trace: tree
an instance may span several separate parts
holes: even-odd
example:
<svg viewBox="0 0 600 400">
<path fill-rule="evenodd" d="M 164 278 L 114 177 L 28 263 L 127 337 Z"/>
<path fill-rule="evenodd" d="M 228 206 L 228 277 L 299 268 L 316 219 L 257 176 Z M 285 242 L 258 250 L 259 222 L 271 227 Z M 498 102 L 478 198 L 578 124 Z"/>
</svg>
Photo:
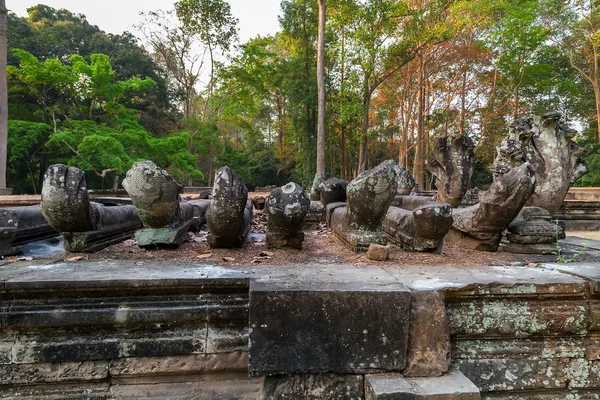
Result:
<svg viewBox="0 0 600 400">
<path fill-rule="evenodd" d="M 0 0 L 0 189 L 6 189 L 6 183 L 7 150 L 8 136 L 8 103 L 7 80 L 7 58 L 8 54 L 7 43 L 7 35 L 6 20 L 8 11 L 5 0 Z"/>
<path fill-rule="evenodd" d="M 325 38 L 326 16 L 326 0 L 318 0 L 319 4 L 319 16 L 317 70 L 318 102 L 318 114 L 317 137 L 317 160 L 315 184 L 319 184 L 325 177 L 325 136 L 326 118 L 325 114 L 326 110 L 325 72 Z M 315 191 L 315 186 L 312 191 Z"/>
<path fill-rule="evenodd" d="M 222 0 L 181 0 L 175 3 L 176 14 L 190 32 L 199 35 L 201 42 L 207 47 L 210 59 L 210 80 L 208 86 L 208 111 L 209 119 L 213 120 L 213 96 L 215 77 L 215 51 L 220 49 L 225 52 L 229 51 L 232 43 L 237 40 L 237 26 L 238 20 L 232 16 L 229 3 Z"/>
<path fill-rule="evenodd" d="M 600 144 L 600 12 L 600 8 L 597 0 L 576 0 L 562 1 L 550 0 L 546 5 L 544 22 L 552 27 L 552 39 L 554 44 L 569 61 L 570 66 L 586 81 L 591 85 L 595 102 L 595 115 L 596 129 L 594 133 L 594 140 Z"/>
</svg>

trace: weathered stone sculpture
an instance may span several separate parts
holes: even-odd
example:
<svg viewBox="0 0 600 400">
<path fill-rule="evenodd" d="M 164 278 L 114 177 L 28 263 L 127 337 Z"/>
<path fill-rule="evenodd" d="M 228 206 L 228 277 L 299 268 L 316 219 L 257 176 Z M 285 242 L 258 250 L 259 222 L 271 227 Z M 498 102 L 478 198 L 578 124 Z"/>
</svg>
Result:
<svg viewBox="0 0 600 400">
<path fill-rule="evenodd" d="M 243 246 L 249 233 L 252 216 L 253 203 L 251 199 L 248 199 L 248 191 L 242 179 L 235 174 L 232 169 L 226 166 L 219 169 L 215 174 L 215 176 L 212 199 L 206 217 L 209 230 L 208 240 L 210 247 L 215 248 L 223 247 L 228 248 L 238 248 Z"/>
<path fill-rule="evenodd" d="M 325 208 L 321 201 L 311 201 L 309 209 L 305 219 L 303 230 L 307 231 L 309 230 L 313 230 L 319 226 L 325 219 Z"/>
<path fill-rule="evenodd" d="M 337 178 L 331 178 L 319 184 L 319 190 L 322 204 L 326 207 L 328 204 L 336 202 L 345 202 L 347 197 L 346 192 L 347 187 L 349 182 L 345 180 Z"/>
<path fill-rule="evenodd" d="M 208 200 L 197 200 L 183 203 L 179 197 L 183 190 L 183 186 L 179 184 L 165 171 L 151 161 L 142 161 L 134 164 L 128 172 L 122 184 L 128 193 L 137 210 L 144 227 L 135 234 L 138 245 L 143 248 L 168 247 L 178 247 L 186 240 L 188 231 L 198 229 L 203 220 L 208 204 Z"/>
<path fill-rule="evenodd" d="M 311 203 L 303 187 L 293 182 L 290 182 L 284 186 L 276 189 L 270 194 L 266 201 L 267 226 L 266 241 L 268 248 L 282 248 L 287 247 L 300 250 L 304 239 L 304 234 L 302 230 L 305 218 L 310 208 Z"/>
<path fill-rule="evenodd" d="M 89 201 L 86 182 L 84 173 L 80 169 L 59 164 L 50 166 L 45 173 L 41 198 L 41 211 L 48 222 L 57 232 L 62 232 L 65 242 L 65 249 L 72 252 L 91 252 L 96 251 L 129 238 L 142 226 L 135 207 L 131 206 L 107 206 Z"/>
<path fill-rule="evenodd" d="M 536 182 L 535 189 L 527 205 L 516 219 L 509 227 L 508 239 L 510 243 L 504 247 L 505 251 L 521 253 L 550 254 L 556 251 L 556 240 L 565 236 L 564 232 L 558 225 L 551 222 L 551 214 L 559 210 L 571 185 L 588 171 L 581 159 L 583 149 L 571 140 L 578 132 L 562 121 L 559 113 L 554 112 L 530 118 L 518 119 L 511 124 L 511 138 L 520 144 L 525 158 L 531 164 L 536 176 Z"/>
<path fill-rule="evenodd" d="M 406 202 L 405 208 L 390 206 L 382 225 L 383 231 L 389 235 L 392 240 L 401 246 L 405 251 L 436 252 L 441 251 L 443 239 L 448 232 L 452 225 L 452 208 L 449 204 L 433 202 L 425 197 L 415 196 L 397 196 L 393 202 L 402 203 L 401 199 L 420 200 L 416 202 Z"/>
<path fill-rule="evenodd" d="M 16 207 L 0 209 L 0 256 L 13 255 L 19 252 L 20 248 L 27 244 L 37 241 L 58 237 L 59 233 L 50 226 L 43 216 L 40 205 L 34 206 Z"/>
<path fill-rule="evenodd" d="M 521 212 L 513 222 L 509 225 L 507 236 L 509 243 L 504 245 L 503 249 L 508 252 L 526 254 L 552 254 L 556 252 L 556 240 L 564 238 L 564 232 L 560 226 L 556 223 L 552 223 L 552 217 L 548 211 L 540 207 L 529 206 L 523 208 Z"/>
<path fill-rule="evenodd" d="M 339 237 L 355 251 L 366 251 L 371 243 L 386 244 L 387 240 L 381 229 L 381 224 L 397 191 L 397 180 L 394 161 L 388 160 L 374 168 L 361 174 L 347 186 L 347 205 L 343 207 L 343 203 L 333 203 L 328 206 L 329 213 L 328 222 L 335 233 Z"/>
<path fill-rule="evenodd" d="M 498 155 L 492 169 L 495 173 L 495 178 L 488 191 L 481 194 L 479 203 L 465 208 L 454 208 L 453 213 L 453 227 L 446 238 L 446 240 L 457 242 L 468 247 L 483 251 L 496 251 L 500 242 L 503 232 L 518 214 L 533 192 L 536 180 L 534 172 L 529 163 L 523 163 L 519 166 L 515 166 L 508 170 L 507 167 L 522 157 L 513 151 L 515 146 L 509 142 L 503 142 L 497 149 Z"/>
<path fill-rule="evenodd" d="M 588 172 L 587 168 L 581 159 L 583 149 L 571 140 L 578 132 L 562 121 L 560 113 L 552 112 L 540 116 L 518 119 L 511 124 L 511 139 L 520 143 L 525 160 L 530 163 L 536 174 L 536 187 L 528 205 L 541 207 L 552 213 L 556 212 L 561 206 L 571 185 L 582 176 Z"/>
<path fill-rule="evenodd" d="M 454 207 L 458 207 L 469 188 L 471 178 L 475 168 L 476 157 L 473 151 L 474 145 L 472 139 L 465 135 L 452 135 L 436 140 L 433 147 L 434 157 L 429 158 L 427 162 L 428 169 L 436 178 L 436 186 L 438 190 L 438 201 L 448 203 Z"/>
<path fill-rule="evenodd" d="M 410 194 L 415 187 L 416 183 L 409 170 L 405 169 L 403 165 L 396 165 L 397 183 L 397 195 L 402 196 L 406 195 L 410 195 Z"/>
</svg>

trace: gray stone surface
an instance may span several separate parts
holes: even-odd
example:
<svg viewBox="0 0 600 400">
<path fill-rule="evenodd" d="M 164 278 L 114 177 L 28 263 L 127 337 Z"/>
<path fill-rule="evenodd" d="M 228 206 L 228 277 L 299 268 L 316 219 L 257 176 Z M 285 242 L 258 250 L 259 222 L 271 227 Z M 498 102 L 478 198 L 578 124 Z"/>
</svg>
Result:
<svg viewBox="0 0 600 400">
<path fill-rule="evenodd" d="M 293 182 L 290 182 L 284 186 L 273 190 L 266 200 L 267 230 L 266 237 L 266 241 L 268 248 L 285 248 L 302 249 L 302 245 L 304 238 L 304 234 L 302 230 L 305 218 L 310 208 L 311 203 L 302 186 Z"/>
<path fill-rule="evenodd" d="M 226 248 L 238 248 L 243 246 L 249 233 L 252 216 L 253 203 L 248 197 L 248 191 L 242 179 L 233 172 L 229 167 L 226 166 L 219 169 L 215 174 L 213 193 L 209 210 L 206 215 L 207 224 L 210 232 L 208 239 L 209 245 L 213 248 L 225 247 Z"/>
<path fill-rule="evenodd" d="M 349 224 L 349 220 L 348 216 L 346 203 L 332 203 L 328 205 L 326 212 L 327 218 L 327 223 L 339 239 L 343 241 L 349 248 L 356 252 L 366 252 L 371 244 L 375 244 L 386 245 L 388 240 L 386 235 L 381 229 L 373 231 L 357 229 Z"/>
<path fill-rule="evenodd" d="M 251 376 L 302 373 L 359 373 L 378 370 L 399 371 L 404 368 L 407 341 L 410 294 L 403 285 L 388 278 L 389 284 L 369 280 L 343 282 L 296 281 L 291 284 L 281 281 L 252 281 L 250 291 L 250 351 L 249 372 Z"/>
<path fill-rule="evenodd" d="M 122 184 L 132 200 L 134 206 L 138 209 L 138 213 L 145 228 L 162 228 L 177 225 L 181 220 L 180 199 L 180 195 L 183 191 L 183 186 L 177 183 L 166 171 L 159 167 L 151 161 L 136 162 L 127 173 L 125 178 Z"/>
<path fill-rule="evenodd" d="M 476 400 L 481 399 L 479 389 L 471 381 L 458 371 L 453 371 L 443 376 L 432 378 L 405 378 L 399 374 L 367 375 L 365 378 L 365 400 L 416 400 L 420 399 L 439 400 Z"/>
<path fill-rule="evenodd" d="M 470 186 L 470 180 L 475 168 L 476 157 L 473 151 L 474 145 L 472 139 L 465 135 L 452 135 L 435 140 L 433 149 L 434 157 L 429 158 L 427 162 L 427 166 L 429 170 L 436 178 L 436 186 L 438 189 L 438 201 L 448 203 L 454 207 L 458 207 Z"/>
<path fill-rule="evenodd" d="M 58 232 L 84 232 L 94 230 L 94 225 L 92 216 L 89 205 L 90 204 L 84 172 L 78 168 L 70 167 L 60 164 L 54 164 L 49 167 L 44 176 L 40 205 L 44 216 L 50 225 Z"/>
<path fill-rule="evenodd" d="M 262 400 L 325 400 L 364 400 L 364 379 L 362 375 L 339 375 L 329 374 L 313 375 L 304 374 L 300 375 L 290 375 L 265 377 L 264 384 L 258 399 Z"/>
<path fill-rule="evenodd" d="M 542 268 L 552 271 L 561 272 L 578 276 L 587 280 L 591 283 L 592 292 L 597 295 L 600 294 L 600 263 L 589 263 L 576 262 L 572 263 L 551 263 L 543 264 Z"/>
<path fill-rule="evenodd" d="M 588 171 L 581 158 L 583 154 L 583 148 L 571 140 L 577 135 L 577 131 L 561 120 L 561 113 L 551 112 L 544 115 L 518 119 L 511 124 L 511 138 L 515 141 L 520 142 L 525 159 L 532 165 L 536 176 L 536 188 L 527 205 L 542 207 L 552 213 L 559 210 L 571 185 Z"/>
<path fill-rule="evenodd" d="M 324 181 L 319 185 L 320 199 L 323 205 L 326 206 L 330 203 L 341 202 L 346 202 L 347 194 L 346 196 L 346 191 L 349 181 L 337 178 L 331 178 Z"/>
<path fill-rule="evenodd" d="M 395 161 L 388 160 L 383 162 L 376 167 L 363 173 L 348 184 L 347 191 L 348 215 L 347 217 L 349 226 L 355 229 L 363 231 L 379 231 L 381 228 L 381 224 L 394 197 L 397 187 L 395 165 Z"/>
<path fill-rule="evenodd" d="M 405 169 L 403 165 L 396 165 L 397 187 L 397 195 L 401 196 L 405 195 L 409 195 L 415 187 L 416 183 L 409 170 Z"/>
<path fill-rule="evenodd" d="M 449 235 L 447 239 L 472 248 L 483 251 L 496 251 L 504 231 L 519 213 L 533 191 L 535 182 L 535 178 L 533 170 L 529 164 L 525 163 L 495 178 L 488 191 L 480 195 L 480 202 L 470 207 L 453 209 L 453 225 L 454 235 Z"/>
<path fill-rule="evenodd" d="M 444 238 L 452 226 L 452 207 L 448 204 L 431 202 L 411 210 L 407 210 L 397 207 L 390 207 L 382 224 L 382 229 L 393 241 L 401 246 L 405 250 L 410 251 L 437 252 L 441 251 Z"/>
<path fill-rule="evenodd" d="M 386 237 L 381 230 L 381 224 L 395 195 L 397 187 L 395 165 L 394 161 L 388 160 L 374 168 L 361 174 L 347 186 L 347 207 L 338 207 L 339 203 L 329 203 L 327 210 L 327 222 L 337 236 L 347 245 L 355 251 L 366 251 L 371 243 L 386 245 L 387 241 Z"/>
<path fill-rule="evenodd" d="M 507 239 L 511 242 L 504 246 L 504 250 L 508 252 L 532 254 L 554 254 L 557 250 L 556 242 L 565 237 L 564 231 L 556 222 L 552 222 L 552 217 L 548 211 L 540 207 L 530 206 L 525 206 L 512 223 L 508 227 Z"/>
<path fill-rule="evenodd" d="M 310 204 L 309 210 L 305 218 L 305 223 L 318 224 L 325 221 L 325 208 L 320 201 L 311 201 Z"/>
<path fill-rule="evenodd" d="M 77 168 L 56 164 L 49 167 L 45 174 L 40 205 L 43 214 L 49 225 L 57 231 L 62 232 L 65 240 L 65 250 L 77 252 L 93 252 L 129 238 L 142 226 L 136 210 L 133 206 L 105 206 L 99 203 L 90 202 L 84 173 Z"/>
<path fill-rule="evenodd" d="M 10 208 L 0 209 L 0 256 L 13 255 L 17 253 L 22 246 L 35 241 L 55 238 L 60 234 L 49 225 L 42 214 L 41 208 L 38 204 L 37 206 L 16 207 Z"/>
<path fill-rule="evenodd" d="M 406 368 L 402 371 L 405 377 L 439 377 L 448 371 L 451 359 L 450 354 L 451 349 L 449 327 L 446 311 L 444 293 L 437 291 L 413 291 L 412 296 L 411 309 L 409 327 L 409 337 Z"/>
<path fill-rule="evenodd" d="M 179 247 L 187 238 L 187 231 L 199 228 L 200 220 L 203 220 L 207 209 L 202 200 L 194 202 L 182 202 L 180 196 L 183 191 L 183 186 L 179 184 L 164 170 L 151 161 L 142 161 L 134 164 L 128 172 L 122 184 L 130 196 L 145 228 L 136 233 L 137 245 L 143 248 L 168 247 Z"/>
</svg>

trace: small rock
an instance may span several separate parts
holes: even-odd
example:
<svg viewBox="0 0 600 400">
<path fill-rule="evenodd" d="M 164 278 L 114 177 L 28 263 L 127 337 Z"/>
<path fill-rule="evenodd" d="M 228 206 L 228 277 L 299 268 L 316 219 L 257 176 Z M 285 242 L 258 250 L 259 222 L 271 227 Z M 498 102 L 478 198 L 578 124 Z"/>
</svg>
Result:
<svg viewBox="0 0 600 400">
<path fill-rule="evenodd" d="M 265 207 L 265 197 L 261 196 L 255 196 L 252 201 L 253 201 L 254 208 L 257 210 L 263 210 Z"/>
<path fill-rule="evenodd" d="M 223 257 L 222 260 L 226 262 L 232 262 L 236 259 L 232 257 Z"/>
<path fill-rule="evenodd" d="M 371 243 L 366 255 L 369 260 L 382 261 L 387 261 L 389 257 L 389 252 L 390 246 L 385 246 L 377 244 Z"/>
<path fill-rule="evenodd" d="M 204 253 L 206 254 L 201 254 L 197 256 L 197 258 L 202 259 L 211 257 L 214 254 L 210 253 Z"/>
<path fill-rule="evenodd" d="M 83 257 L 81 256 L 77 256 L 69 258 L 65 261 L 72 262 L 79 261 L 83 259 Z"/>
<path fill-rule="evenodd" d="M 268 251 L 264 251 L 260 253 L 259 256 L 264 257 L 271 257 L 276 253 Z"/>
</svg>

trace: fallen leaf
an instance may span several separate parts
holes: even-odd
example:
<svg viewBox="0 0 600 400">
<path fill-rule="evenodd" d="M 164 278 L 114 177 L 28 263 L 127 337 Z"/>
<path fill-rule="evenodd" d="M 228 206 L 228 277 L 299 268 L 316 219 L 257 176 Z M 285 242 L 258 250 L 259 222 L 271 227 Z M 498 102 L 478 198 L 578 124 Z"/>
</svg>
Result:
<svg viewBox="0 0 600 400">
<path fill-rule="evenodd" d="M 211 257 L 214 254 L 210 252 L 206 252 L 208 253 L 204 253 L 197 256 L 197 258 L 202 259 Z"/>
<path fill-rule="evenodd" d="M 74 257 L 69 258 L 65 261 L 73 262 L 82 260 L 84 258 L 81 256 L 76 256 Z"/>
<path fill-rule="evenodd" d="M 199 249 L 195 250 L 197 253 L 202 255 L 207 254 L 212 254 L 211 250 L 202 249 Z"/>
<path fill-rule="evenodd" d="M 236 259 L 232 257 L 223 257 L 222 260 L 226 262 L 232 262 Z"/>
<path fill-rule="evenodd" d="M 259 256 L 264 257 L 270 257 L 274 255 L 276 253 L 268 251 L 264 251 L 260 253 Z"/>
</svg>

